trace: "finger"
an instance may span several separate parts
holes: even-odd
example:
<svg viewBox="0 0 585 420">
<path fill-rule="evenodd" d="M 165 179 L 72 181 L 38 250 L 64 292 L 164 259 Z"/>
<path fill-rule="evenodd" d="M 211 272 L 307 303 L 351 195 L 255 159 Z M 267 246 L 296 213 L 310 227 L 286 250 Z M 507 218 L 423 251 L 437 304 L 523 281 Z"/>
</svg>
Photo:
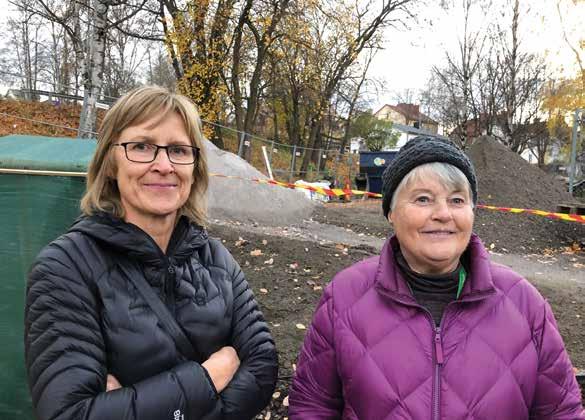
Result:
<svg viewBox="0 0 585 420">
<path fill-rule="evenodd" d="M 121 388 L 121 385 L 117 379 L 112 375 L 108 374 L 107 377 L 107 387 L 106 391 L 112 391 Z"/>
</svg>

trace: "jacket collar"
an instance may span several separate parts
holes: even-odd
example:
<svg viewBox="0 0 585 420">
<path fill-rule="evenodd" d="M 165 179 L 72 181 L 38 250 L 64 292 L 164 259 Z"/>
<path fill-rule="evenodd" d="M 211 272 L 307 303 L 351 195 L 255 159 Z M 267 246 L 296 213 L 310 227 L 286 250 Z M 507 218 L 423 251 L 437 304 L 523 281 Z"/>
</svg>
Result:
<svg viewBox="0 0 585 420">
<path fill-rule="evenodd" d="M 489 256 L 478 236 L 473 233 L 465 252 L 469 255 L 469 270 L 465 284 L 461 294 L 460 300 L 473 300 L 480 299 L 493 292 L 495 288 L 492 277 L 490 265 Z M 415 303 L 414 299 L 405 279 L 395 259 L 395 250 L 399 248 L 399 243 L 397 237 L 393 236 L 385 242 L 381 251 L 377 271 L 375 277 L 375 282 L 376 288 L 385 294 L 390 295 L 396 299 L 405 303 Z"/>
<path fill-rule="evenodd" d="M 81 216 L 69 230 L 73 232 L 80 232 L 89 236 L 113 250 L 145 264 L 157 266 L 165 265 L 169 259 L 175 264 L 181 264 L 197 250 L 208 242 L 207 232 L 200 226 L 190 223 L 186 216 L 181 216 L 172 233 L 166 255 L 149 235 L 137 226 L 116 217 L 108 213 L 103 212 L 90 216 Z"/>
</svg>

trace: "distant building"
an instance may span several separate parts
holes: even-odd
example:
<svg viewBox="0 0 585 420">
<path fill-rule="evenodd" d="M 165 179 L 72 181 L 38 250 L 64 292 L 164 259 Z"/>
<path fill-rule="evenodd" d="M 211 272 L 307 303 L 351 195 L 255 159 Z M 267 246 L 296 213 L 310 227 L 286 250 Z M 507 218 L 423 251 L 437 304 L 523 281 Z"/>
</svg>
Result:
<svg viewBox="0 0 585 420">
<path fill-rule="evenodd" d="M 420 105 L 401 103 L 396 105 L 385 104 L 382 108 L 373 114 L 378 118 L 391 121 L 394 123 L 409 126 L 429 132 L 437 135 L 439 123 L 421 112 L 420 111 Z"/>
<path fill-rule="evenodd" d="M 446 138 L 438 134 L 438 122 L 437 122 L 420 111 L 419 105 L 402 103 L 395 105 L 386 104 L 373 114 L 378 119 L 391 121 L 393 124 L 393 130 L 400 132 L 400 137 L 395 148 L 400 148 L 408 141 L 414 137 L 424 135 L 433 137 Z"/>
<path fill-rule="evenodd" d="M 366 143 L 365 145 L 365 140 L 359 137 L 355 137 L 351 139 L 350 140 L 349 153 L 355 154 L 360 153 L 358 152 L 363 151 L 367 150 Z"/>
</svg>

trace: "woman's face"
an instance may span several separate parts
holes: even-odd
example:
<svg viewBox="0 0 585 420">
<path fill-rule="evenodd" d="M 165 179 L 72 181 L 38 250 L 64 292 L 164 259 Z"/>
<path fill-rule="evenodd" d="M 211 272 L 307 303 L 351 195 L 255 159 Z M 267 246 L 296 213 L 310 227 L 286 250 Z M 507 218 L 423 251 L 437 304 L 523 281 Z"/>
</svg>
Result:
<svg viewBox="0 0 585 420">
<path fill-rule="evenodd" d="M 460 257 L 468 245 L 472 231 L 474 217 L 471 198 L 466 188 L 462 191 L 453 191 L 447 188 L 435 178 L 427 177 L 420 180 L 420 176 L 401 189 L 398 193 L 394 210 L 387 217 L 393 225 L 402 252 L 411 269 L 422 274 L 441 274 L 450 272 L 456 269 Z"/>
<path fill-rule="evenodd" d="M 194 179 L 193 175 L 194 165 L 179 165 L 171 163 L 165 150 L 159 149 L 155 161 L 148 163 L 139 163 L 128 160 L 123 147 L 113 147 L 117 169 L 116 178 L 122 205 L 125 211 L 125 221 L 139 225 L 160 217 L 175 217 L 178 211 L 188 199 Z M 179 115 L 173 112 L 161 119 L 155 117 L 139 125 L 128 127 L 120 133 L 118 144 L 126 142 L 143 142 L 161 146 L 176 145 L 192 145 L 190 139 L 183 122 Z"/>
</svg>

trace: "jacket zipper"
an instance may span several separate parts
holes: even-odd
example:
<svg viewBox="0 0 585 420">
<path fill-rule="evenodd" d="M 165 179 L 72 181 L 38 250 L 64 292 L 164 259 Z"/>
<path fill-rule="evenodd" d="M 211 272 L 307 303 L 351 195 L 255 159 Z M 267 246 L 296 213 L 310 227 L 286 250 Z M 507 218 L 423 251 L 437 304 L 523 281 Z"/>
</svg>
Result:
<svg viewBox="0 0 585 420">
<path fill-rule="evenodd" d="M 439 327 L 435 327 L 435 322 L 430 311 L 423 307 L 417 303 L 406 300 L 380 287 L 378 291 L 392 300 L 406 306 L 414 307 L 419 309 L 426 313 L 431 325 L 433 333 L 432 344 L 434 350 L 433 355 L 433 365 L 434 371 L 432 397 L 431 403 L 432 407 L 432 420 L 440 420 L 440 369 L 444 363 L 444 355 L 442 343 L 442 334 L 441 336 L 443 322 L 450 306 L 454 304 L 472 302 L 484 299 L 495 292 L 494 290 L 487 291 L 477 295 L 464 297 L 458 300 L 450 302 L 446 307 L 443 313 Z"/>
<path fill-rule="evenodd" d="M 441 332 L 441 327 L 433 327 L 434 333 L 434 375 L 432 405 L 433 403 L 433 419 L 438 420 L 440 419 L 440 369 L 444 362 L 442 343 Z"/>
<path fill-rule="evenodd" d="M 173 266 L 169 263 L 167 267 L 167 273 L 165 276 L 165 298 L 167 305 L 170 311 L 174 318 L 176 318 L 175 292 L 175 270 Z"/>
</svg>

